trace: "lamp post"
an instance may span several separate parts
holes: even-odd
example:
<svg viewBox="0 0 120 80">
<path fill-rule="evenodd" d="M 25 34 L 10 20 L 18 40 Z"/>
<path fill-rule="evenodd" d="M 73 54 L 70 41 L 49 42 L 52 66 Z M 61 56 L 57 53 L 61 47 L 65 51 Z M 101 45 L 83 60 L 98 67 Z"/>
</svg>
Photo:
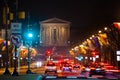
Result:
<svg viewBox="0 0 120 80">
<path fill-rule="evenodd" d="M 17 67 L 17 46 L 15 44 L 15 49 L 14 62 L 14 71 L 12 75 L 13 76 L 18 76 Z"/>
<path fill-rule="evenodd" d="M 30 39 L 28 42 L 27 40 L 27 44 L 26 42 L 28 49 L 28 62 L 27 60 L 28 66 L 28 70 L 25 72 L 28 74 L 32 74 L 32 70 L 31 72 L 30 68 L 31 56 L 30 58 L 31 54 L 30 48 L 32 44 L 32 41 Z M 28 33 L 28 37 L 29 39 L 33 37 L 32 33 Z"/>
<path fill-rule="evenodd" d="M 11 37 L 11 41 L 14 45 L 14 71 L 12 75 L 13 76 L 18 76 L 17 67 L 16 69 L 17 65 L 17 61 L 18 57 L 17 54 L 18 56 L 17 49 L 17 48 L 21 46 L 20 37 L 16 35 L 17 36 L 13 35 Z"/>
<path fill-rule="evenodd" d="M 6 75 L 10 75 L 10 73 L 8 69 L 8 16 L 9 10 L 6 0 L 4 0 L 5 5 L 6 7 L 4 9 L 4 14 L 3 14 L 5 17 L 3 21 L 5 21 L 5 23 L 3 22 L 5 25 L 5 33 L 6 45 L 6 68 L 4 73 L 2 74 Z"/>
</svg>

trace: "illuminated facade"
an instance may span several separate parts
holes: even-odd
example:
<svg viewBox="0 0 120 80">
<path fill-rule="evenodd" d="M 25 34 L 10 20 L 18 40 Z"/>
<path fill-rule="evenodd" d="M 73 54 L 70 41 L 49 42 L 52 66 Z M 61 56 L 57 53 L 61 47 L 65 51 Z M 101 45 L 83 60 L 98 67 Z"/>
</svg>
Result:
<svg viewBox="0 0 120 80">
<path fill-rule="evenodd" d="M 41 52 L 39 53 L 46 53 L 44 52 L 48 49 L 51 49 L 53 54 L 55 55 L 56 54 L 63 53 L 61 54 L 68 53 L 68 50 L 70 42 L 69 40 L 70 36 L 70 22 L 60 19 L 56 18 L 50 18 L 52 19 L 48 19 L 40 22 L 40 40 L 41 50 L 40 48 Z"/>
<path fill-rule="evenodd" d="M 40 27 L 41 37 L 40 41 L 41 39 L 40 43 L 41 41 L 41 46 L 68 46 L 68 43 L 70 35 L 70 22 L 66 21 L 56 18 L 53 18 L 40 22 Z"/>
</svg>

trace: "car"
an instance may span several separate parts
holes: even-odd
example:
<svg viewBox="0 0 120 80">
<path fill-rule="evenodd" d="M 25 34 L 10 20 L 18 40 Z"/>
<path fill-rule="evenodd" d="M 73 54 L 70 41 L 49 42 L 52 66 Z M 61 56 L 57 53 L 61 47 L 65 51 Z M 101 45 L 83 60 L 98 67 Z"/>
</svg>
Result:
<svg viewBox="0 0 120 80">
<path fill-rule="evenodd" d="M 68 64 L 64 64 L 62 68 L 62 71 L 68 71 L 72 72 L 72 66 Z"/>
<path fill-rule="evenodd" d="M 91 77 L 93 75 L 101 75 L 105 76 L 106 72 L 105 70 L 100 67 L 98 67 L 90 69 L 89 76 Z"/>
<path fill-rule="evenodd" d="M 89 72 L 90 70 L 90 65 L 84 65 L 81 67 L 81 71 L 84 72 Z"/>
<path fill-rule="evenodd" d="M 48 62 L 46 66 L 45 67 L 45 73 L 50 72 L 58 73 L 57 72 L 57 67 L 54 62 Z"/>
</svg>

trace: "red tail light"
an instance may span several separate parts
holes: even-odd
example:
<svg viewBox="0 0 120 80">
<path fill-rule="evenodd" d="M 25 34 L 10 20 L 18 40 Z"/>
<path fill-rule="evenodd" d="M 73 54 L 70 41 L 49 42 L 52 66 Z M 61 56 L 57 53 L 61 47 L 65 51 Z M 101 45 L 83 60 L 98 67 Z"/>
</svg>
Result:
<svg viewBox="0 0 120 80">
<path fill-rule="evenodd" d="M 60 66 L 62 65 L 61 63 Z"/>
<path fill-rule="evenodd" d="M 73 68 L 71 66 L 68 68 Z"/>
</svg>

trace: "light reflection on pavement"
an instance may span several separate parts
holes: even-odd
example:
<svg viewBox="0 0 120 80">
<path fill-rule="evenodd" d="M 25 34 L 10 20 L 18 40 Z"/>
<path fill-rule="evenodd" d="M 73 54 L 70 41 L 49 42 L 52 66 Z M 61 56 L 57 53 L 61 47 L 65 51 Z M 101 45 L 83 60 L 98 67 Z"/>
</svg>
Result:
<svg viewBox="0 0 120 80">
<path fill-rule="evenodd" d="M 31 68 L 32 71 L 38 74 L 49 75 L 54 75 L 60 77 L 70 76 L 83 77 L 88 77 L 89 79 L 89 72 L 81 72 L 81 70 L 72 70 L 72 72 L 63 72 L 59 70 L 58 69 L 58 74 L 53 73 L 51 72 L 47 74 L 44 74 L 44 67 L 39 67 L 41 68 Z M 112 74 L 114 73 L 110 72 L 107 72 L 106 76 L 97 75 L 93 75 L 92 78 L 100 78 L 104 77 L 108 79 L 112 79 L 117 78 L 119 77 L 120 79 L 120 74 L 116 74 L 116 76 Z M 22 67 L 20 71 L 20 74 L 26 74 L 27 67 Z M 0 74 L 4 74 L 3 73 L 5 69 L 0 69 Z M 9 68 L 11 73 L 12 73 L 13 69 L 14 68 Z"/>
<path fill-rule="evenodd" d="M 63 71 L 58 71 L 58 73 L 56 74 L 53 72 L 49 72 L 46 74 L 44 75 L 49 75 L 53 76 L 58 75 L 56 76 L 60 77 L 73 76 L 79 77 L 80 75 L 80 70 L 72 70 L 72 72 L 67 71 L 61 72 Z"/>
</svg>

